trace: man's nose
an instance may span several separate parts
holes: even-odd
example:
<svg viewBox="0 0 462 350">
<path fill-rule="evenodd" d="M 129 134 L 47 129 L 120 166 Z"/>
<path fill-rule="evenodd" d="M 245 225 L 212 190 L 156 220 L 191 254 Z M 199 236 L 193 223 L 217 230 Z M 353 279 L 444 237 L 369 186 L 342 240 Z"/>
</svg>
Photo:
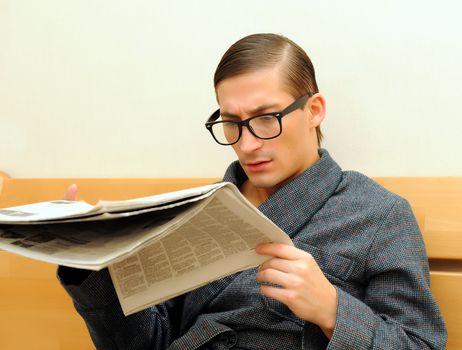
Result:
<svg viewBox="0 0 462 350">
<path fill-rule="evenodd" d="M 258 149 L 262 146 L 263 142 L 263 140 L 258 138 L 252 134 L 248 128 L 247 127 L 243 127 L 242 129 L 242 133 L 239 141 L 238 144 L 239 149 L 243 152 L 248 153 L 252 152 Z"/>
</svg>

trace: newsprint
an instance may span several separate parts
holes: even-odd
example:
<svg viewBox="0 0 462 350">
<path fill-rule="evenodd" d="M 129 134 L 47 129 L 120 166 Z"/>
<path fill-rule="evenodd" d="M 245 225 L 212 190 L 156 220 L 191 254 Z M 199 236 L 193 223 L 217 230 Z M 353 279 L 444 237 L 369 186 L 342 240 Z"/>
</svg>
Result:
<svg viewBox="0 0 462 350">
<path fill-rule="evenodd" d="M 246 200 L 233 184 L 223 182 L 215 184 L 146 197 L 120 201 L 101 201 L 94 205 L 79 201 L 56 200 L 0 209 L 0 249 L 31 258 L 65 266 L 94 270 L 108 267 L 123 310 L 127 315 L 161 302 L 220 278 L 258 265 L 268 258 L 255 253 L 254 248 L 258 242 L 278 242 L 293 245 L 290 238 Z"/>
</svg>

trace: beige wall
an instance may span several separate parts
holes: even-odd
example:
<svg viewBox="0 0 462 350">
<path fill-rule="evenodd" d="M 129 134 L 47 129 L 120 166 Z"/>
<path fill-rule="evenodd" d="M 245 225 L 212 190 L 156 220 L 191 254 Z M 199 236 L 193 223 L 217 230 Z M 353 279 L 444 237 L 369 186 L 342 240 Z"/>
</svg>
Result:
<svg viewBox="0 0 462 350">
<path fill-rule="evenodd" d="M 462 53 L 460 15 L 462 7 L 458 1 L 325 1 L 227 1 L 205 0 L 199 1 L 29 0 L 0 0 L 0 169 L 15 177 L 109 177 L 220 176 L 233 155 L 231 150 L 215 145 L 202 124 L 216 106 L 212 86 L 214 68 L 226 48 L 241 36 L 256 32 L 273 32 L 285 34 L 305 48 L 315 62 L 320 87 L 328 101 L 328 115 L 324 125 L 325 145 L 344 168 L 361 170 L 370 175 L 462 175 L 462 117 L 461 113 L 462 91 Z"/>
</svg>

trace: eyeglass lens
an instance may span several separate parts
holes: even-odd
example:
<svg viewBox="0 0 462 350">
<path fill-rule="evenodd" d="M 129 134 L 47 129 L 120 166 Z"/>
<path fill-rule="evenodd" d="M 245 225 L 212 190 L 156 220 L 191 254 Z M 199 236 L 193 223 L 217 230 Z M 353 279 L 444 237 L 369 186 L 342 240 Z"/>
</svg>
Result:
<svg viewBox="0 0 462 350">
<path fill-rule="evenodd" d="M 264 115 L 249 119 L 248 122 L 250 132 L 255 136 L 262 139 L 269 139 L 278 136 L 281 131 L 280 123 L 277 117 L 272 115 Z M 214 124 L 212 128 L 213 133 L 218 142 L 224 144 L 231 144 L 237 142 L 240 136 L 239 124 L 232 121 L 224 121 L 220 123 Z"/>
</svg>

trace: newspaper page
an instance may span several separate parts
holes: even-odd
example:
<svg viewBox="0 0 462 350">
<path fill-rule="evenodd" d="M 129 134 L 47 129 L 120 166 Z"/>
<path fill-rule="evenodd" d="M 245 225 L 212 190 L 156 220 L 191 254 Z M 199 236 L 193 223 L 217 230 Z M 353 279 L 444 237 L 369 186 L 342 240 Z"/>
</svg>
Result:
<svg viewBox="0 0 462 350">
<path fill-rule="evenodd" d="M 191 203 L 179 206 L 138 215 L 107 220 L 41 224 L 33 225 L 0 225 L 0 249 L 31 258 L 55 264 L 84 269 L 99 270 L 120 259 L 134 250 L 144 242 L 154 238 L 174 224 L 174 220 L 180 213 L 191 209 Z"/>
<path fill-rule="evenodd" d="M 242 196 L 236 196 L 235 188 L 223 188 L 207 199 L 200 203 L 197 209 L 186 212 L 175 228 L 169 230 L 169 232 L 146 244 L 134 254 L 123 260 L 108 267 L 124 313 L 128 315 L 186 292 L 223 277 L 258 265 L 268 258 L 255 253 L 254 247 L 261 242 L 278 242 L 293 245 L 291 239 L 273 223 L 265 217 Z"/>
<path fill-rule="evenodd" d="M 268 258 L 255 253 L 254 248 L 257 243 L 273 241 L 293 245 L 291 239 L 247 200 L 232 183 L 221 183 L 202 195 L 181 197 L 174 196 L 159 206 L 144 208 L 138 205 L 134 211 L 111 213 L 107 220 L 100 220 L 96 217 L 84 217 L 61 220 L 35 221 L 33 225 L 29 220 L 22 224 L 11 222 L 0 225 L 0 249 L 35 259 L 65 266 L 96 270 L 108 267 L 123 310 L 127 315 L 201 286 L 212 281 L 257 265 Z"/>
<path fill-rule="evenodd" d="M 42 202 L 7 208 L 0 209 L 0 224 L 5 224 L 12 223 L 16 224 L 39 221 L 63 218 L 79 216 L 85 216 L 97 211 L 94 206 L 82 201 L 55 200 L 55 201 Z"/>
<path fill-rule="evenodd" d="M 56 201 L 37 203 L 25 206 L 2 209 L 9 217 L 5 224 L 0 221 L 0 248 L 13 253 L 38 260 L 71 267 L 98 270 L 107 266 L 127 254 L 173 225 L 175 217 L 180 213 L 191 208 L 192 203 L 199 202 L 223 186 L 234 186 L 228 183 L 220 183 L 154 196 L 141 198 L 127 201 L 139 203 L 134 207 L 128 204 L 123 204 L 126 208 L 135 209 L 131 211 L 110 213 L 106 212 L 97 216 L 78 216 L 77 212 L 82 213 L 95 212 L 89 204 L 82 202 L 74 202 Z M 36 218 L 18 222 L 15 218 L 29 212 Z M 117 210 L 121 207 L 118 201 Z M 45 217 L 51 218 L 45 221 Z"/>
<path fill-rule="evenodd" d="M 177 203 L 189 202 L 192 199 L 200 199 L 215 190 L 228 184 L 223 182 L 150 196 L 120 201 L 100 201 L 94 206 L 83 201 L 76 201 L 58 200 L 35 203 L 7 208 L 0 208 L 0 224 L 36 224 L 42 222 L 63 221 L 80 221 L 86 218 L 88 220 L 111 219 L 120 216 L 128 216 L 128 212 L 137 212 L 134 214 L 139 214 L 142 210 L 170 205 Z M 125 215 L 116 215 L 120 213 Z"/>
</svg>

